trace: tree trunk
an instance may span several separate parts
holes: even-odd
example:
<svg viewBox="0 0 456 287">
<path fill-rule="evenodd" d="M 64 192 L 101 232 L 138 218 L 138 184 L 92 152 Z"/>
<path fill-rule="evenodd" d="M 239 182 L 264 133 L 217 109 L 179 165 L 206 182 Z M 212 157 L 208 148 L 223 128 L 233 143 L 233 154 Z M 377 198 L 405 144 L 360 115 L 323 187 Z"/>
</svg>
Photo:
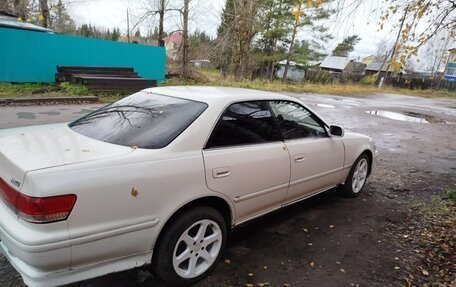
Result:
<svg viewBox="0 0 456 287">
<path fill-rule="evenodd" d="M 293 27 L 291 42 L 286 57 L 286 62 L 282 79 L 282 85 L 286 80 L 286 79 L 288 72 L 290 62 L 290 58 L 293 52 L 293 48 L 297 32 L 298 23 L 300 15 L 299 13 L 298 16 L 295 16 L 295 19 Z M 298 7 L 298 11 L 301 11 L 302 3 L 302 1 L 300 1 Z"/>
<path fill-rule="evenodd" d="M 47 0 L 40 0 L 40 8 L 41 14 L 43 18 L 43 27 L 48 28 L 49 28 L 50 24 L 50 18 L 48 2 Z"/>
<path fill-rule="evenodd" d="M 159 32 L 158 37 L 159 43 L 162 47 L 163 44 L 164 32 L 164 24 L 165 6 L 165 0 L 160 0 L 159 17 Z"/>
<path fill-rule="evenodd" d="M 235 4 L 236 13 L 236 17 L 238 17 L 237 24 L 238 39 L 239 47 L 235 72 L 235 79 L 239 80 L 247 77 L 250 60 L 250 54 L 251 42 L 254 35 L 255 35 L 253 19 L 255 16 L 256 9 L 256 5 L 255 0 L 246 1 L 244 0 L 238 0 Z"/>
<path fill-rule="evenodd" d="M 188 35 L 188 24 L 189 4 L 190 0 L 184 0 L 183 19 L 183 57 L 182 76 L 186 79 L 189 75 L 188 67 L 189 63 L 189 58 L 188 54 L 189 50 Z"/>
</svg>

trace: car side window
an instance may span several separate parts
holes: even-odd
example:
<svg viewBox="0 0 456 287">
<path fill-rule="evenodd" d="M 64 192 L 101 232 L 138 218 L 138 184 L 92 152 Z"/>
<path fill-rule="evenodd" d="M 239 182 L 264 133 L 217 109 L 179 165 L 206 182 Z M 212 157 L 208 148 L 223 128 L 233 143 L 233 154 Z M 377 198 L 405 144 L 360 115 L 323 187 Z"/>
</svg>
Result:
<svg viewBox="0 0 456 287">
<path fill-rule="evenodd" d="M 251 101 L 232 104 L 226 110 L 216 125 L 205 148 L 207 148 L 262 143 L 282 140 L 281 136 L 267 102 L 263 101 Z"/>
<path fill-rule="evenodd" d="M 314 138 L 327 137 L 328 135 L 321 121 L 314 115 L 304 107 L 296 103 L 287 101 L 271 101 L 270 105 L 281 129 L 284 140 L 302 138 Z"/>
</svg>

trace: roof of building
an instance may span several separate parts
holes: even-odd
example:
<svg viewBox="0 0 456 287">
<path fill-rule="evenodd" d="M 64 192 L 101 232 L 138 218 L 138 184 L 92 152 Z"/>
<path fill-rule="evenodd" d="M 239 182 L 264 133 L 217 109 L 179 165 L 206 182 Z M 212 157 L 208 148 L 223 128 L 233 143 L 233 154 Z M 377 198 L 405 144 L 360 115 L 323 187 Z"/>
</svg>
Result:
<svg viewBox="0 0 456 287">
<path fill-rule="evenodd" d="M 170 35 L 166 36 L 168 37 L 163 38 L 163 41 L 166 43 L 172 43 L 181 44 L 183 41 L 183 36 L 182 32 L 175 32 Z"/>
<path fill-rule="evenodd" d="M 289 66 L 304 66 L 304 64 L 298 63 L 294 61 L 289 61 Z M 277 63 L 277 64 L 282 65 L 286 65 L 287 60 L 282 60 Z"/>
<path fill-rule="evenodd" d="M 351 60 L 347 57 L 331 56 L 327 56 L 320 65 L 321 68 L 331 69 L 338 70 L 344 70 L 346 66 L 353 60 Z"/>
<path fill-rule="evenodd" d="M 9 13 L 2 12 L 0 15 L 0 27 L 12 28 L 17 29 L 28 30 L 44 32 L 53 32 L 52 30 L 32 24 L 30 23 L 17 21 L 19 19 L 13 16 L 7 14 Z"/>
<path fill-rule="evenodd" d="M 368 63 L 365 69 L 365 70 L 370 71 L 374 71 L 378 72 L 380 69 L 382 67 L 382 71 L 385 71 L 387 66 L 388 65 L 384 62 L 386 61 L 373 61 L 369 63 Z M 392 67 L 389 67 L 388 72 L 394 72 L 394 68 L 393 70 Z M 382 66 L 383 65 L 383 68 Z"/>
</svg>

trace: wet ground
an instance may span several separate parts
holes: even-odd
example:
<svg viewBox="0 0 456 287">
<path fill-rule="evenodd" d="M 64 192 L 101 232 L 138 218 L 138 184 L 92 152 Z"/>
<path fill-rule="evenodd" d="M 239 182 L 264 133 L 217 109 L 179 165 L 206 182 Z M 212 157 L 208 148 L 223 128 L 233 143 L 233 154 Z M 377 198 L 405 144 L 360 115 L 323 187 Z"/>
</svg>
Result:
<svg viewBox="0 0 456 287">
<path fill-rule="evenodd" d="M 347 130 L 369 134 L 376 140 L 380 155 L 377 171 L 370 178 L 362 195 L 354 199 L 343 198 L 334 190 L 266 216 L 247 225 L 237 228 L 230 236 L 225 254 L 213 273 L 195 286 L 269 286 L 342 286 L 405 286 L 406 266 L 409 262 L 402 261 L 404 250 L 398 249 L 387 235 L 389 223 L 407 225 L 406 216 L 410 202 L 425 200 L 432 194 L 441 194 L 443 189 L 456 184 L 456 99 L 428 99 L 395 95 L 372 95 L 356 98 L 303 94 L 299 95 L 293 94 L 319 113 L 328 122 L 344 126 Z M 21 107 L 0 107 L 0 128 L 69 121 L 79 117 L 100 105 L 80 105 Z M 164 286 L 152 277 L 134 270 L 110 275 L 74 284 L 72 286 Z M 20 277 L 7 263 L 4 257 L 0 255 L 0 286 L 17 286 L 21 284 Z"/>
</svg>

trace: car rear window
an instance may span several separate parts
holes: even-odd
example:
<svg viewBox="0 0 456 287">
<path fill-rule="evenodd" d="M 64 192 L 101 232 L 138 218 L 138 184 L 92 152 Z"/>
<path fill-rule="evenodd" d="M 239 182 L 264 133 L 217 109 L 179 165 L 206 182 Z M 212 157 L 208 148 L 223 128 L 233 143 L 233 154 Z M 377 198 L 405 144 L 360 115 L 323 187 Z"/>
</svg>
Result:
<svg viewBox="0 0 456 287">
<path fill-rule="evenodd" d="M 154 94 L 142 91 L 99 109 L 69 124 L 70 128 L 79 133 L 98 140 L 110 143 L 126 146 L 135 146 L 139 148 L 152 149 L 158 149 L 164 147 L 170 143 L 192 123 L 207 108 L 207 104 L 195 101 L 179 98 Z"/>
</svg>

